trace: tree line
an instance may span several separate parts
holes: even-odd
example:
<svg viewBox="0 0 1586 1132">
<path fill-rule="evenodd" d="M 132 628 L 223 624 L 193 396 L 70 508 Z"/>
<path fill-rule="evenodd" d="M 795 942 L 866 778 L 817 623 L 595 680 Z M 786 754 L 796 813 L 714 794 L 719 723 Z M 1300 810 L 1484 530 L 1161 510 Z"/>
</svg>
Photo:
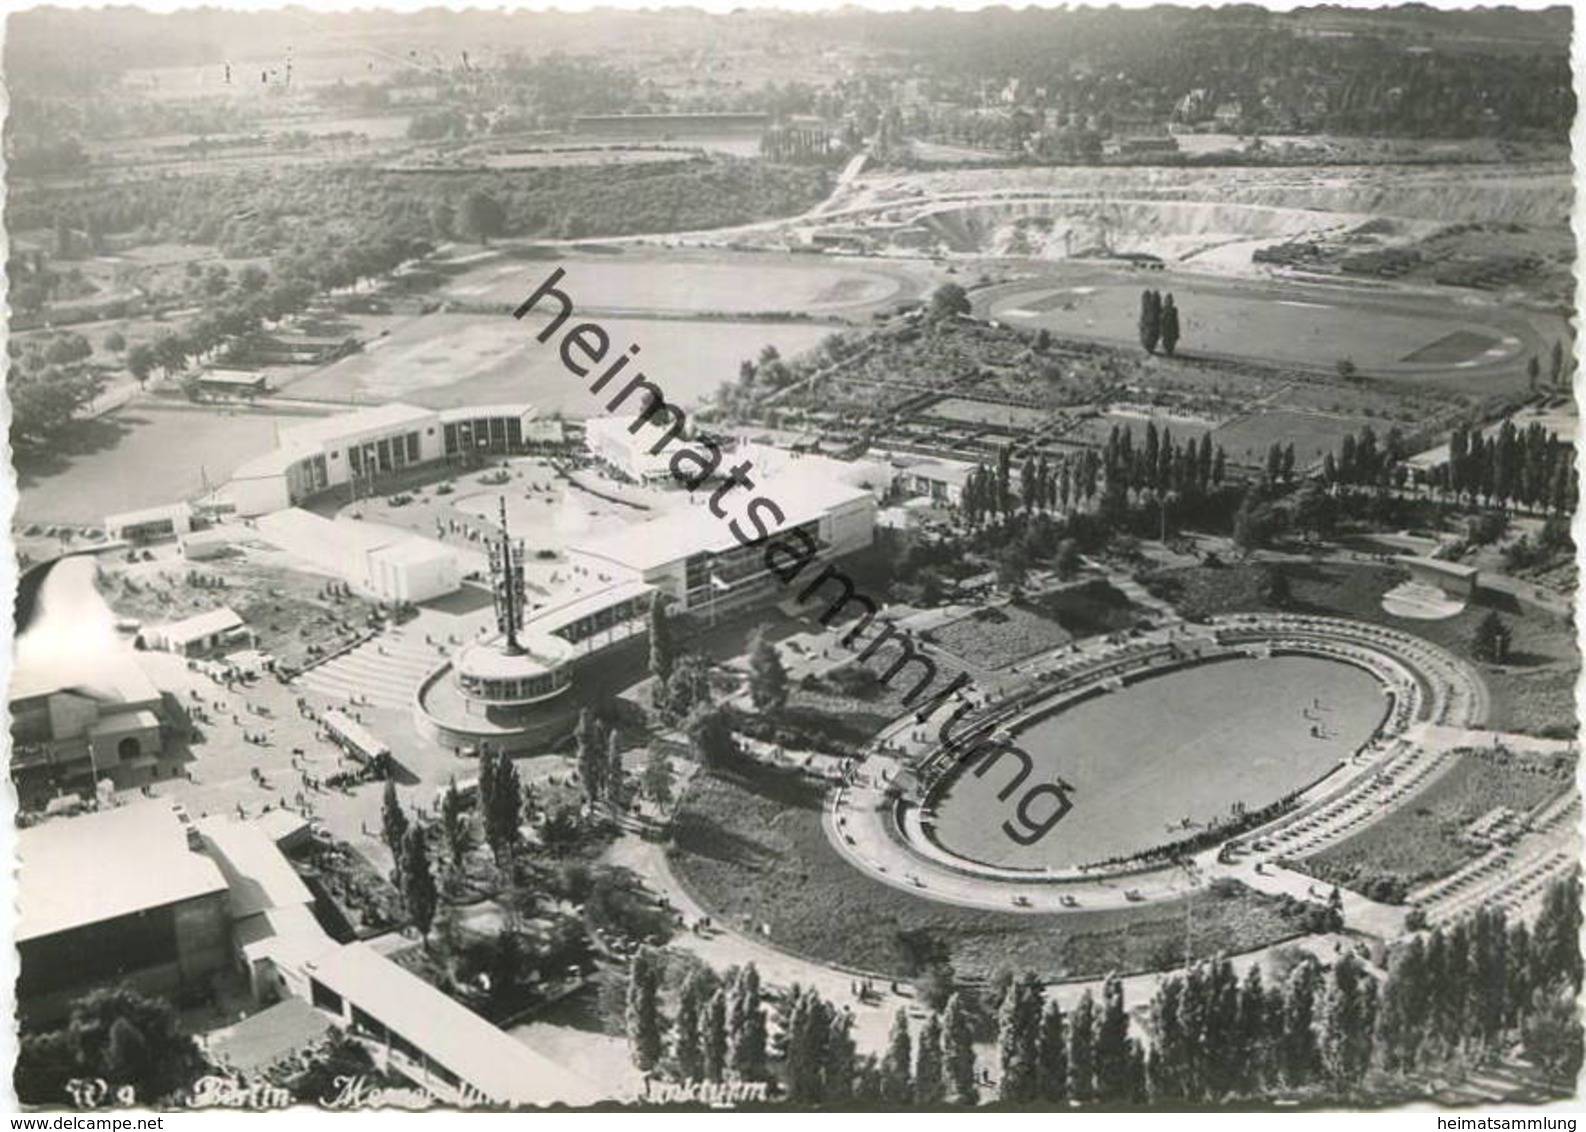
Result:
<svg viewBox="0 0 1586 1132">
<path fill-rule="evenodd" d="M 1227 956 L 1206 960 L 1162 978 L 1148 1004 L 1144 1034 L 1135 1035 L 1121 980 L 1112 975 L 1066 1012 L 1034 973 L 992 984 L 986 1004 L 995 1014 L 997 1077 L 994 1090 L 985 1091 L 974 1066 L 977 1007 L 973 990 L 947 988 L 916 1032 L 899 1009 L 880 1055 L 855 1051 L 851 1016 L 810 989 L 792 986 L 776 1007 L 778 1041 L 768 1045 L 761 986 L 752 965 L 721 980 L 704 967 L 687 975 L 670 1025 L 662 1011 L 663 964 L 658 952 L 641 952 L 630 967 L 627 1022 L 630 1049 L 640 1069 L 683 1079 L 776 1081 L 793 1104 L 975 1105 L 986 1098 L 1002 1105 L 1040 1107 L 1219 1104 L 1284 1097 L 1317 1101 L 1403 1093 L 1431 1076 L 1458 1078 L 1515 1048 L 1561 1085 L 1572 1083 L 1582 1061 L 1582 1029 L 1574 1006 L 1582 981 L 1579 880 L 1572 876 L 1550 885 L 1533 926 L 1492 906 L 1398 942 L 1379 968 L 1347 946 L 1329 964 L 1296 950 L 1270 979 L 1256 963 L 1241 977 Z"/>
<path fill-rule="evenodd" d="M 1431 483 L 1435 489 L 1454 498 L 1506 508 L 1513 505 L 1564 516 L 1573 512 L 1579 493 L 1574 464 L 1574 444 L 1565 442 L 1538 422 L 1521 429 L 1506 419 L 1495 432 L 1484 435 L 1480 428 L 1456 427 L 1450 437 L 1449 459 L 1433 471 Z"/>
<path fill-rule="evenodd" d="M 1113 425 L 1101 454 L 1089 447 L 1070 457 L 1027 454 L 1020 467 L 1017 491 L 1013 479 L 1013 452 L 1007 445 L 999 448 L 992 467 L 980 465 L 971 471 L 962 490 L 960 507 L 971 532 L 994 520 L 1005 522 L 1014 515 L 1064 513 L 1093 503 L 1101 492 L 1104 511 L 1127 506 L 1131 490 L 1142 498 L 1146 495 L 1206 495 L 1225 481 L 1226 453 L 1205 434 L 1198 440 L 1175 441 L 1170 428 L 1157 429 L 1155 422 L 1147 422 L 1142 443 L 1136 446 L 1132 427 Z"/>
</svg>

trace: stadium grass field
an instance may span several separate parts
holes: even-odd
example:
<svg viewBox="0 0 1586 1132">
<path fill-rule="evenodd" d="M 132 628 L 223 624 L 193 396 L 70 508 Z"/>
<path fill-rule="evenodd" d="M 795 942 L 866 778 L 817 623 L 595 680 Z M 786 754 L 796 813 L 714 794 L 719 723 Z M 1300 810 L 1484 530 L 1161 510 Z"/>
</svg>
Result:
<svg viewBox="0 0 1586 1132">
<path fill-rule="evenodd" d="M 556 339 L 542 345 L 535 337 L 547 321 L 533 312 L 521 322 L 503 314 L 431 314 L 410 320 L 356 353 L 290 384 L 287 397 L 339 401 L 364 405 L 395 401 L 430 407 L 528 402 L 547 414 L 557 412 L 576 418 L 601 415 L 611 394 L 596 396 L 563 366 Z M 641 345 L 645 372 L 670 400 L 691 408 L 726 381 L 736 380 L 742 360 L 755 358 L 768 343 L 788 357 L 809 348 L 834 331 L 831 326 L 809 323 L 754 323 L 710 320 L 682 321 L 598 317 L 597 321 L 610 335 L 613 356 L 632 342 Z"/>
<path fill-rule="evenodd" d="M 1129 346 L 1138 345 L 1139 292 L 1146 286 L 1175 294 L 1182 330 L 1178 354 L 1189 359 L 1203 352 L 1276 365 L 1290 364 L 1327 369 L 1346 356 L 1366 373 L 1391 373 L 1411 381 L 1431 380 L 1446 388 L 1523 388 L 1526 375 L 1516 365 L 1537 343 L 1523 321 L 1489 307 L 1476 312 L 1446 306 L 1440 310 L 1409 298 L 1342 286 L 1326 288 L 1142 273 L 1120 283 L 1116 272 L 1077 267 L 1041 280 L 999 286 L 976 294 L 976 311 L 1023 330 L 1049 329 L 1054 335 L 1081 337 Z"/>
<path fill-rule="evenodd" d="M 603 256 L 558 255 L 547 249 L 547 259 L 488 262 L 449 281 L 440 296 L 470 302 L 498 302 L 515 307 L 557 266 L 566 271 L 562 285 L 577 305 L 592 310 L 691 314 L 795 312 L 823 315 L 842 313 L 912 296 L 917 289 L 902 272 L 818 257 L 777 257 L 689 253 L 661 256 L 629 251 Z"/>
<path fill-rule="evenodd" d="M 997 798 L 1015 771 L 1006 759 L 979 778 L 965 768 L 937 802 L 935 834 L 942 847 L 971 861 L 1018 868 L 1069 867 L 1133 853 L 1186 837 L 1213 820 L 1227 817 L 1235 803 L 1258 809 L 1321 777 L 1365 743 L 1382 719 L 1388 704 L 1375 677 L 1351 665 L 1309 656 L 1224 660 L 1150 677 L 1043 718 L 1018 734 L 1015 742 L 1035 760 L 1035 773 L 1005 801 Z M 1061 777 L 1072 786 L 1072 809 L 1035 845 L 1019 846 L 1002 829 L 1026 790 Z M 1051 800 L 1032 802 L 1032 816 L 1038 820 L 1051 812 Z"/>
</svg>

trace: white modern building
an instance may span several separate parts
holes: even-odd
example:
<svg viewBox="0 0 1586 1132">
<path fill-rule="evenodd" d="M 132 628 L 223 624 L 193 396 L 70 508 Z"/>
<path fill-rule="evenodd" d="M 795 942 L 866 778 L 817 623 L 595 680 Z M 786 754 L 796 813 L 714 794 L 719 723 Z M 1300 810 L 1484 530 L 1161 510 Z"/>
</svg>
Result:
<svg viewBox="0 0 1586 1132">
<path fill-rule="evenodd" d="M 194 616 L 144 629 L 140 635 L 149 647 L 190 657 L 197 656 L 227 648 L 252 646 L 254 638 L 244 619 L 231 608 L 223 606 Z"/>
<path fill-rule="evenodd" d="M 224 491 L 241 516 L 256 516 L 290 507 L 328 491 L 345 487 L 350 494 L 368 494 L 382 490 L 386 478 L 415 466 L 470 456 L 502 456 L 521 452 L 541 437 L 560 433 L 560 421 L 548 432 L 537 419 L 537 410 L 526 404 L 457 407 L 443 411 L 395 403 L 312 421 L 282 432 L 277 448 L 238 467 Z"/>
<path fill-rule="evenodd" d="M 662 449 L 659 454 L 649 451 L 658 442 L 666 439 L 666 431 L 653 427 L 642 427 L 632 431 L 634 419 L 630 414 L 588 418 L 585 422 L 585 445 L 591 455 L 613 470 L 634 481 L 649 482 L 671 479 L 670 462 L 673 453 L 686 445 L 681 441 Z"/>
<path fill-rule="evenodd" d="M 124 540 L 135 543 L 175 537 L 189 533 L 192 529 L 192 507 L 186 502 L 171 504 L 108 516 L 105 521 L 106 534 L 112 540 Z"/>
<path fill-rule="evenodd" d="M 460 587 L 462 571 L 456 550 L 434 540 L 356 521 L 333 521 L 301 509 L 289 508 L 260 517 L 255 526 L 261 536 L 279 548 L 381 601 L 418 603 L 455 592 Z"/>
<path fill-rule="evenodd" d="M 741 535 L 751 538 L 757 533 L 745 510 L 749 494 L 739 489 L 745 503 L 724 505 L 725 519 L 713 513 L 708 492 L 700 491 L 692 505 L 680 506 L 655 519 L 568 546 L 567 556 L 577 584 L 618 586 L 639 581 L 670 597 L 674 610 L 714 615 L 775 598 L 782 588 L 780 579 L 765 568 L 766 545 L 746 545 Z M 822 468 L 806 475 L 793 470 L 760 483 L 754 495 L 773 502 L 784 518 L 770 529 L 770 541 L 794 543 L 807 535 L 823 562 L 869 547 L 874 537 L 876 498 L 870 489 L 831 479 Z"/>
</svg>

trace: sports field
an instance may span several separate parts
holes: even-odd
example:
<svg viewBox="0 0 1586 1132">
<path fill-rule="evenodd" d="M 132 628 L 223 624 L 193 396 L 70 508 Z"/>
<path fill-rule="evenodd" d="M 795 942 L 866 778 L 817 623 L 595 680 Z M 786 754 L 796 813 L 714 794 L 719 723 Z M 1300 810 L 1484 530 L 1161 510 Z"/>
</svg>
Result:
<svg viewBox="0 0 1586 1132">
<path fill-rule="evenodd" d="M 937 804 L 936 836 L 945 849 L 977 862 L 1027 868 L 1074 866 L 1131 853 L 1186 838 L 1240 802 L 1255 810 L 1318 778 L 1359 748 L 1382 718 L 1387 705 L 1376 679 L 1358 668 L 1316 657 L 1226 660 L 1149 678 L 1038 721 L 1015 739 L 1035 760 L 1035 774 L 1004 802 L 997 797 L 1013 776 L 1013 763 L 1005 758 L 980 778 L 963 772 Z M 1072 786 L 1072 809 L 1032 846 L 1017 845 L 1002 829 L 1027 789 L 1060 778 Z M 1052 812 L 1053 800 L 1042 796 L 1030 804 L 1036 823 Z"/>
<path fill-rule="evenodd" d="M 1367 425 L 1374 425 L 1380 436 L 1385 430 L 1383 423 L 1361 418 L 1278 410 L 1241 417 L 1213 431 L 1212 442 L 1223 447 L 1230 461 L 1247 465 L 1261 465 L 1273 443 L 1295 445 L 1296 467 L 1302 471 L 1323 459 L 1328 452 L 1338 452 L 1346 435 L 1357 434 Z"/>
<path fill-rule="evenodd" d="M 1138 343 L 1139 294 L 1145 284 L 1174 293 L 1181 324 L 1180 354 L 1193 355 L 1200 351 L 1311 366 L 1330 366 L 1346 356 L 1364 370 L 1410 364 L 1435 364 L 1458 369 L 1512 360 L 1522 347 L 1519 339 L 1500 333 L 1471 333 L 1467 314 L 1450 307 L 1448 315 L 1412 314 L 1398 310 L 1369 310 L 1370 297 L 1344 296 L 1324 292 L 1237 290 L 1215 284 L 1164 283 L 1142 277 L 1142 283 L 1050 286 L 1002 294 L 991 302 L 990 315 L 1022 329 L 1046 328 L 1059 335 L 1077 335 L 1128 344 Z"/>
<path fill-rule="evenodd" d="M 274 447 L 276 430 L 303 423 L 303 415 L 278 416 L 259 411 L 137 405 L 74 424 L 47 453 L 30 453 L 16 461 L 19 494 L 16 522 L 99 524 L 108 515 L 171 503 L 223 483 L 239 464 Z"/>
<path fill-rule="evenodd" d="M 463 405 L 529 402 L 545 413 L 559 412 L 575 419 L 603 413 L 604 400 L 588 391 L 589 379 L 580 380 L 563 367 L 556 338 L 543 345 L 535 337 L 547 321 L 534 313 L 519 322 L 506 313 L 489 315 L 439 313 L 417 317 L 367 344 L 365 349 L 290 384 L 286 397 L 368 404 L 398 401 L 437 409 Z M 774 344 L 785 357 L 807 350 L 833 331 L 829 326 L 794 323 L 752 323 L 706 320 L 676 320 L 595 318 L 610 336 L 612 359 L 632 342 L 641 346 L 641 356 L 628 373 L 641 369 L 672 400 L 689 408 L 737 376 L 741 361 L 756 357 L 765 345 Z"/>
<path fill-rule="evenodd" d="M 516 306 L 559 266 L 567 272 L 560 286 L 577 306 L 594 310 L 675 313 L 711 312 L 733 314 L 784 312 L 832 314 L 887 302 L 915 290 L 904 275 L 858 264 L 835 263 L 821 257 L 709 256 L 659 256 L 626 253 L 599 257 L 571 257 L 529 261 L 489 262 L 450 281 L 441 293 L 444 297 L 469 302 L 497 302 Z"/>
</svg>

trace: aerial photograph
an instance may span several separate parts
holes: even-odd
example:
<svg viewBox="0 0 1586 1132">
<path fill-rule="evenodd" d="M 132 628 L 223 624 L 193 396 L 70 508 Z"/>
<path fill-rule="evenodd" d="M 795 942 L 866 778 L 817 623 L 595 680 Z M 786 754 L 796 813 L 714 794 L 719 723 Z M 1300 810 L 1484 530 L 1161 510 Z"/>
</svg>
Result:
<svg viewBox="0 0 1586 1132">
<path fill-rule="evenodd" d="M 1135 1112 L 1373 1110 L 1542 1114 L 1574 1109 L 1583 1058 L 1577 627 L 1573 10 L 1568 7 L 926 7 L 534 9 L 28 7 L 5 19 L 4 181 L 15 637 L 7 663 L 14 858 L 11 1110 L 509 1109 Z"/>
</svg>

